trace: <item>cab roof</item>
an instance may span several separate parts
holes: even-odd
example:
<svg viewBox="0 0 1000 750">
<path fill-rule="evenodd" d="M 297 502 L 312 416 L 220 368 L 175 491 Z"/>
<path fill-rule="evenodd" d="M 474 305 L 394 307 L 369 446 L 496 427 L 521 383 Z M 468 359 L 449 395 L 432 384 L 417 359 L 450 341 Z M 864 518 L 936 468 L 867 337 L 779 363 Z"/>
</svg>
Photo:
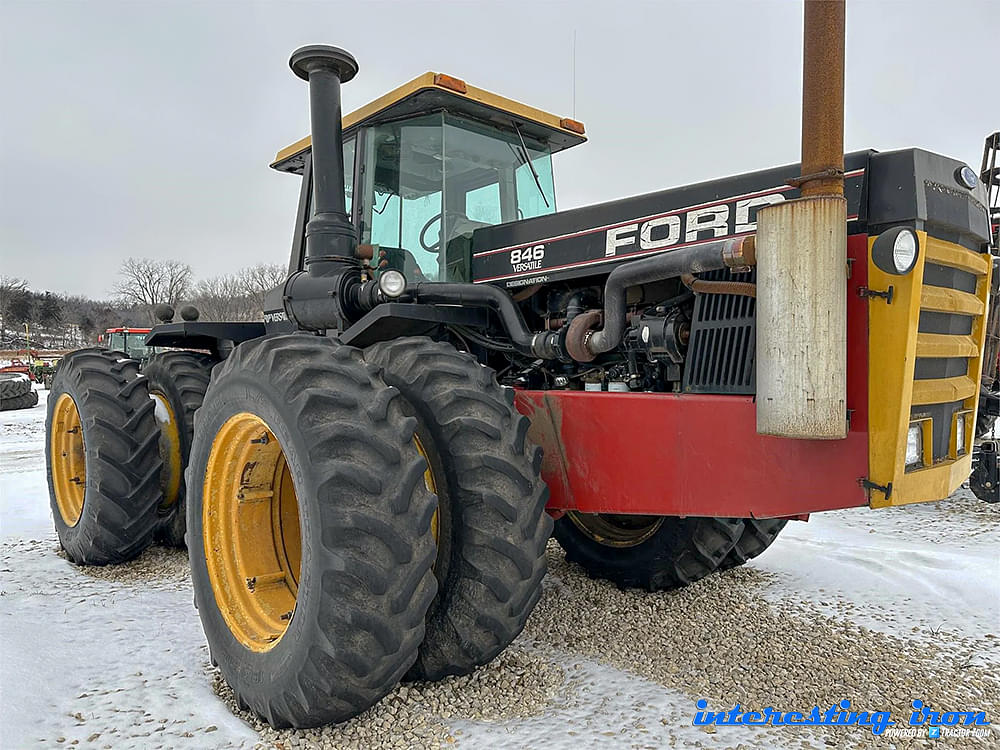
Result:
<svg viewBox="0 0 1000 750">
<path fill-rule="evenodd" d="M 467 84 L 462 80 L 441 73 L 427 72 L 343 117 L 343 129 L 345 138 L 363 126 L 446 109 L 485 122 L 509 128 L 513 118 L 524 134 L 540 141 L 548 143 L 553 153 L 587 141 L 583 124 L 568 118 L 563 118 Z M 278 171 L 302 174 L 305 157 L 311 147 L 311 136 L 307 136 L 280 150 L 270 166 Z"/>
</svg>

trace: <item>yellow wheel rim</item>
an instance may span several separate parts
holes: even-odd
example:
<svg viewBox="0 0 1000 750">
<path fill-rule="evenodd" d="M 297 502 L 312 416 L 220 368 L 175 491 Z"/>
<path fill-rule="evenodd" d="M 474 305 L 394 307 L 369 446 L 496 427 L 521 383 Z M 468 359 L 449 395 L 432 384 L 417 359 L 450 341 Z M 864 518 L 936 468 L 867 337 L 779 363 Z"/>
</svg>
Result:
<svg viewBox="0 0 1000 750">
<path fill-rule="evenodd" d="M 63 521 L 69 527 L 75 526 L 81 517 L 86 491 L 86 462 L 84 438 L 81 420 L 76 403 L 68 393 L 62 393 L 54 406 L 50 434 L 51 473 L 56 503 Z"/>
<path fill-rule="evenodd" d="M 425 448 L 416 433 L 413 439 L 416 448 L 420 455 L 424 457 L 427 465 L 424 475 L 425 485 L 429 491 L 437 495 L 437 483 L 432 470 L 430 460 Z M 431 523 L 431 531 L 436 544 L 439 542 L 439 508 L 435 508 Z"/>
<path fill-rule="evenodd" d="M 625 548 L 639 545 L 654 535 L 662 525 L 664 517 L 658 516 L 628 515 L 624 514 L 591 514 L 567 511 L 567 515 L 575 526 L 591 539 L 605 546 Z"/>
<path fill-rule="evenodd" d="M 251 413 L 240 413 L 227 420 L 214 439 L 204 479 L 203 494 L 203 538 L 209 575 L 218 608 L 235 638 L 252 652 L 265 652 L 274 647 L 286 632 L 294 614 L 301 566 L 301 537 L 298 502 L 292 477 L 283 451 L 274 434 L 264 421 Z"/>
<path fill-rule="evenodd" d="M 160 450 L 163 466 L 161 473 L 161 480 L 164 498 L 160 507 L 164 510 L 172 506 L 178 499 L 183 469 L 181 453 L 179 428 L 174 411 L 165 395 L 157 391 L 152 391 L 150 395 L 155 404 L 154 414 L 160 430 Z"/>
</svg>

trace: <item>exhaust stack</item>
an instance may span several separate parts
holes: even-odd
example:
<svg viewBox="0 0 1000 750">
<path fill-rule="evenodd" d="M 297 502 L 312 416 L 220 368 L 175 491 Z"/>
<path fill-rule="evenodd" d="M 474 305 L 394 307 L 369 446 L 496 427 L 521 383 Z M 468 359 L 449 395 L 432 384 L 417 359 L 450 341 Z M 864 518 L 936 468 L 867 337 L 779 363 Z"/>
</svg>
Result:
<svg viewBox="0 0 1000 750">
<path fill-rule="evenodd" d="M 805 0 L 804 37 L 801 176 L 791 184 L 801 188 L 801 198 L 761 208 L 757 220 L 757 433 L 799 439 L 844 439 L 847 435 L 846 387 L 847 369 L 846 323 L 847 313 L 846 200 L 843 194 L 843 145 L 845 0 Z"/>
<path fill-rule="evenodd" d="M 288 62 L 295 75 L 309 82 L 312 149 L 313 215 L 305 228 L 305 266 L 310 276 L 324 276 L 341 271 L 345 263 L 353 264 L 357 261 L 355 231 L 346 212 L 342 129 L 341 84 L 350 81 L 358 71 L 358 64 L 353 56 L 343 49 L 326 45 L 310 45 L 297 49 Z"/>
</svg>

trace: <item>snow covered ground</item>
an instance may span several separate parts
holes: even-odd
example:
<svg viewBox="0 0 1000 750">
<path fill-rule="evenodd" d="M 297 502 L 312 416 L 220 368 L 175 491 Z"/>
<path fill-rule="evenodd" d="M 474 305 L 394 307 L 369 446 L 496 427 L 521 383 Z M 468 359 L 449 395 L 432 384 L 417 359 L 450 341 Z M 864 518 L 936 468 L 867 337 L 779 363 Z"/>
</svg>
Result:
<svg viewBox="0 0 1000 750">
<path fill-rule="evenodd" d="M 898 702 L 927 695 L 982 696 L 983 706 L 943 705 L 944 711 L 996 705 L 1000 700 L 990 676 L 1000 659 L 1000 508 L 979 503 L 964 489 L 947 502 L 880 511 L 857 510 L 814 515 L 808 523 L 791 522 L 773 547 L 749 566 L 671 594 L 628 593 L 588 579 L 552 549 L 546 593 L 527 630 L 508 655 L 478 675 L 433 686 L 398 689 L 378 707 L 342 728 L 321 733 L 275 732 L 231 711 L 211 665 L 193 602 L 183 553 L 155 548 L 125 568 L 82 569 L 61 558 L 50 518 L 44 464 L 45 390 L 36 408 L 0 414 L 0 747 L 286 747 L 391 745 L 391 737 L 374 738 L 369 725 L 386 720 L 399 731 L 399 746 L 520 747 L 729 747 L 898 746 L 856 728 L 825 732 L 801 728 L 692 727 L 695 701 L 703 696 L 731 703 L 748 692 L 739 690 L 740 680 L 763 683 L 776 702 L 792 695 L 824 695 L 819 684 L 833 680 L 851 700 L 858 691 Z M 541 705 L 506 705 L 496 691 L 541 697 Z M 808 710 L 811 704 L 776 706 L 787 710 Z M 815 691 L 800 690 L 815 672 Z M 799 652 L 782 667 L 782 653 Z"/>
</svg>

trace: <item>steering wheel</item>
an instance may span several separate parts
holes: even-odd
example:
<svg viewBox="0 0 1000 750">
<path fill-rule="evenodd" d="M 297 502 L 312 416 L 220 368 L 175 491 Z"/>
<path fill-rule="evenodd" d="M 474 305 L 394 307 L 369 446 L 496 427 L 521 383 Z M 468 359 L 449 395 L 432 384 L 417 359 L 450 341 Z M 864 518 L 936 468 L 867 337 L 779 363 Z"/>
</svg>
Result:
<svg viewBox="0 0 1000 750">
<path fill-rule="evenodd" d="M 426 233 L 434 224 L 442 219 L 443 212 L 437 214 L 427 221 L 421 230 L 418 240 L 422 248 L 426 251 L 432 253 L 440 253 L 441 240 L 440 231 L 437 241 L 429 245 L 426 241 Z M 466 214 L 459 211 L 451 211 L 450 216 L 454 219 L 463 219 L 467 222 L 472 223 Z M 453 220 L 450 226 L 454 232 L 456 225 Z"/>
<path fill-rule="evenodd" d="M 440 229 L 438 239 L 432 245 L 428 245 L 425 240 L 425 235 L 434 223 L 439 222 L 443 216 L 443 212 L 439 212 L 425 223 L 419 234 L 419 243 L 424 250 L 428 252 L 435 253 L 439 252 L 441 242 Z"/>
</svg>

